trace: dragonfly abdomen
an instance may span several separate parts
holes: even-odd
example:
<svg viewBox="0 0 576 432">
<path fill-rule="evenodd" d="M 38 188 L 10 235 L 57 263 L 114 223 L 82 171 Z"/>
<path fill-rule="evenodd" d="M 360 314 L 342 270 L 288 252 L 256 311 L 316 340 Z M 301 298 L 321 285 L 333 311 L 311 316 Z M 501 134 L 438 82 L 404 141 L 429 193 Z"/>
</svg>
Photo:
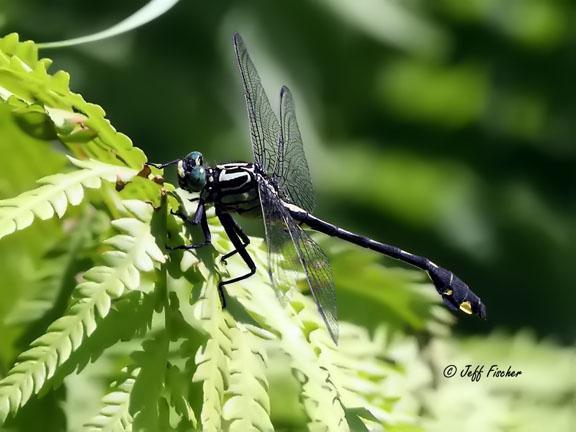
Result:
<svg viewBox="0 0 576 432">
<path fill-rule="evenodd" d="M 319 232 L 342 239 L 362 247 L 367 248 L 412 265 L 427 272 L 436 289 L 444 301 L 450 308 L 455 310 L 459 309 L 465 313 L 478 315 L 483 319 L 486 315 L 485 307 L 479 298 L 471 291 L 467 285 L 448 270 L 437 265 L 427 258 L 407 252 L 395 246 L 379 242 L 369 238 L 343 229 L 335 225 L 318 218 L 302 209 L 286 202 L 285 205 L 294 219 Z"/>
<path fill-rule="evenodd" d="M 342 239 L 362 247 L 370 249 L 384 254 L 393 258 L 399 259 L 422 269 L 427 270 L 433 263 L 428 259 L 405 251 L 395 246 L 385 244 L 355 233 L 348 231 L 321 219 L 294 206 L 289 205 L 291 214 L 293 218 L 315 230 L 334 237 Z"/>
</svg>

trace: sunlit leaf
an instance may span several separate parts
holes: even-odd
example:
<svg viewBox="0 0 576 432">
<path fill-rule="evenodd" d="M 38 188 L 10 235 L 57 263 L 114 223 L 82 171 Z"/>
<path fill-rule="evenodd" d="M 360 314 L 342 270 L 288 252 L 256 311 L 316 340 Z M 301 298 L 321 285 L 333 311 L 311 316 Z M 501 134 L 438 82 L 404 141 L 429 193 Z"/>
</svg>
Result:
<svg viewBox="0 0 576 432">
<path fill-rule="evenodd" d="M 97 41 L 113 37 L 128 32 L 144 25 L 156 19 L 165 13 L 178 3 L 179 0 L 150 0 L 147 4 L 127 18 L 107 29 L 93 34 L 76 38 L 55 42 L 48 42 L 36 44 L 40 49 L 52 48 L 58 48 L 78 45 Z"/>
</svg>

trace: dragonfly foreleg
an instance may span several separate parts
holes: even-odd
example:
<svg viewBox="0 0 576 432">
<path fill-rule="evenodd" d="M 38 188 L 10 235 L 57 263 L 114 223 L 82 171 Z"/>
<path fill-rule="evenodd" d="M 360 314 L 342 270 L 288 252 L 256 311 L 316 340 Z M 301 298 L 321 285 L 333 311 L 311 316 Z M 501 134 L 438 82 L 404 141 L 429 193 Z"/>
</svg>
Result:
<svg viewBox="0 0 576 432">
<path fill-rule="evenodd" d="M 195 215 L 193 219 L 190 219 L 187 215 L 183 214 L 180 210 L 176 212 L 170 212 L 181 218 L 186 222 L 188 222 L 194 225 L 200 224 L 204 237 L 204 241 L 202 242 L 189 245 L 182 245 L 174 247 L 167 247 L 167 249 L 172 250 L 188 250 L 197 249 L 207 245 L 211 244 L 211 233 L 208 226 L 204 202 L 199 200 L 199 204 Z"/>
<path fill-rule="evenodd" d="M 223 307 L 225 307 L 224 285 L 241 281 L 255 274 L 256 270 L 256 265 L 246 250 L 246 246 L 249 242 L 248 238 L 242 231 L 231 216 L 227 213 L 219 212 L 217 210 L 217 214 L 224 228 L 226 233 L 234 246 L 235 250 L 224 256 L 229 256 L 233 254 L 238 253 L 249 268 L 249 272 L 243 275 L 235 277 L 231 279 L 219 282 L 218 286 L 219 292 Z"/>
<path fill-rule="evenodd" d="M 192 219 L 183 209 L 183 205 L 181 204 L 177 211 L 171 209 L 170 212 L 172 215 L 176 216 L 181 219 L 184 223 L 188 223 L 194 225 L 198 225 L 204 211 L 199 208 L 204 205 L 204 201 L 199 198 L 201 197 L 196 197 L 188 200 L 189 202 L 193 202 L 198 201 L 198 206 L 194 217 Z M 200 218 L 196 217 L 200 211 Z"/>
<path fill-rule="evenodd" d="M 180 160 L 181 159 L 178 159 L 164 163 L 159 164 L 150 162 L 146 162 L 145 165 L 152 166 L 159 169 L 162 169 L 168 166 L 178 163 Z"/>
</svg>

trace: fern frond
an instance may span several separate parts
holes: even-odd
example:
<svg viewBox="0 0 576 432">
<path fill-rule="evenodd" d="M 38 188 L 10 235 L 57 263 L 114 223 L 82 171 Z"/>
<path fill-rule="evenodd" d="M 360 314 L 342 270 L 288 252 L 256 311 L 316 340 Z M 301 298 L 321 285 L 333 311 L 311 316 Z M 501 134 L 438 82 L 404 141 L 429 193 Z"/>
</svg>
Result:
<svg viewBox="0 0 576 432">
<path fill-rule="evenodd" d="M 546 338 L 540 339 L 530 330 L 524 330 L 514 334 L 497 332 L 493 334 L 456 339 L 436 340 L 429 351 L 435 374 L 440 378 L 434 388 L 425 389 L 423 393 L 424 405 L 422 423 L 428 430 L 463 430 L 463 426 L 472 429 L 501 432 L 514 431 L 572 431 L 576 422 L 576 378 L 575 369 L 576 352 L 573 346 L 561 346 Z M 495 367 L 502 371 L 513 370 L 523 372 L 515 379 L 488 379 L 485 369 L 479 382 L 473 382 L 470 378 L 452 379 L 443 377 L 442 370 L 447 364 L 454 364 L 460 372 L 466 365 L 475 364 Z M 454 412 L 450 407 L 456 405 L 468 408 Z"/>
<path fill-rule="evenodd" d="M 344 322 L 340 322 L 341 333 L 337 347 L 324 329 L 322 318 L 316 312 L 316 306 L 312 299 L 295 290 L 291 290 L 288 294 L 290 303 L 303 327 L 308 330 L 308 342 L 316 355 L 315 361 L 322 370 L 326 371 L 331 383 L 337 391 L 349 425 L 355 424 L 368 430 L 381 430 L 384 425 L 389 428 L 394 426 L 403 427 L 417 427 L 417 409 L 420 405 L 409 392 L 416 389 L 410 387 L 404 374 L 397 364 L 408 365 L 412 371 L 421 371 L 425 381 L 429 378 L 426 365 L 418 359 L 421 354 L 413 340 L 389 341 L 382 340 L 384 335 L 378 332 L 378 338 L 371 339 L 366 329 Z M 405 348 L 411 351 L 411 356 L 398 359 L 396 365 L 385 359 L 397 358 L 391 349 L 401 343 L 408 344 Z M 397 403 L 400 399 L 404 404 L 404 408 L 396 408 Z M 420 381 L 419 385 L 423 386 L 428 383 Z"/>
<path fill-rule="evenodd" d="M 165 385 L 168 362 L 169 344 L 169 335 L 163 330 L 155 333 L 152 339 L 145 340 L 142 344 L 143 350 L 132 354 L 133 361 L 140 369 L 133 392 L 130 407 L 130 412 L 134 419 L 133 429 L 138 431 L 151 430 L 168 430 L 165 417 L 163 412 L 166 405 L 163 393 Z M 165 326 L 164 317 L 157 315 L 158 319 L 162 322 L 161 326 Z"/>
<path fill-rule="evenodd" d="M 166 377 L 166 387 L 169 394 L 170 402 L 170 406 L 174 408 L 175 413 L 179 416 L 179 426 L 176 430 L 197 430 L 197 420 L 193 409 L 190 404 L 189 399 L 190 377 L 192 373 L 188 374 L 187 368 L 180 370 L 177 366 L 170 364 L 167 370 Z"/>
<path fill-rule="evenodd" d="M 105 395 L 102 401 L 103 406 L 98 415 L 93 418 L 84 425 L 85 432 L 118 432 L 131 431 L 133 419 L 129 411 L 132 391 L 136 380 L 140 371 L 138 367 L 128 367 L 123 370 L 122 377 L 112 383 L 110 392 Z"/>
<path fill-rule="evenodd" d="M 102 180 L 113 182 L 119 180 L 126 182 L 136 175 L 136 171 L 129 168 L 104 163 L 96 161 L 82 161 L 70 158 L 73 163 L 82 169 L 65 174 L 58 174 L 45 177 L 37 182 L 41 184 L 39 188 L 26 192 L 14 198 L 0 201 L 0 238 L 22 229 L 26 228 L 32 224 L 35 218 L 44 220 L 52 218 L 56 214 L 59 218 L 64 215 L 69 205 L 75 206 L 82 202 L 85 188 L 95 189 L 100 187 Z"/>
<path fill-rule="evenodd" d="M 330 372 L 319 360 L 317 350 L 306 340 L 305 335 L 310 332 L 310 322 L 314 323 L 315 331 L 322 335 L 325 344 L 334 344 L 321 322 L 319 323 L 315 320 L 321 319 L 314 305 L 305 307 L 305 303 L 299 302 L 294 289 L 287 293 L 289 301 L 285 307 L 289 309 L 291 320 L 297 324 L 301 331 L 301 336 L 298 341 L 294 338 L 287 338 L 284 334 L 281 341 L 281 346 L 291 357 L 294 373 L 302 388 L 301 397 L 303 406 L 309 418 L 309 429 L 317 431 L 349 431 L 350 429 L 346 416 L 345 407 L 339 389 L 335 384 Z M 308 317 L 316 318 L 309 321 Z"/>
<path fill-rule="evenodd" d="M 256 242 L 250 249 L 259 270 L 256 277 L 248 282 L 229 285 L 230 293 L 234 295 L 250 313 L 253 318 L 265 329 L 278 336 L 278 342 L 283 351 L 290 356 L 293 372 L 302 387 L 301 401 L 309 420 L 310 430 L 345 431 L 350 430 L 346 417 L 345 409 L 338 390 L 332 381 L 329 371 L 318 363 L 317 354 L 306 338 L 312 329 L 324 334 L 327 342 L 331 340 L 324 326 L 315 321 L 321 319 L 315 307 L 305 308 L 306 304 L 300 304 L 297 298 L 291 298 L 292 289 L 288 291 L 283 302 L 279 300 L 270 283 L 266 273 L 267 257 L 262 249 L 262 243 Z M 243 270 L 237 261 L 231 260 L 228 265 L 228 270 L 234 274 Z M 315 318 L 306 319 L 308 315 Z"/>
<path fill-rule="evenodd" d="M 202 328 L 209 336 L 208 341 L 196 352 L 195 361 L 197 368 L 192 378 L 193 382 L 202 382 L 203 396 L 203 402 L 200 416 L 201 420 L 202 430 L 208 432 L 219 432 L 222 428 L 222 413 L 224 402 L 224 393 L 228 386 L 229 368 L 229 361 L 232 343 L 231 334 L 232 320 L 228 313 L 222 310 L 214 276 L 209 275 L 204 285 L 200 298 L 195 306 L 195 314 Z"/>
<path fill-rule="evenodd" d="M 79 273 L 87 270 L 90 258 L 90 252 L 100 244 L 103 233 L 109 226 L 111 220 L 102 213 L 96 211 L 93 207 L 87 206 L 85 210 L 64 227 L 63 233 L 53 245 L 43 254 L 42 259 L 36 267 L 27 284 L 30 287 L 19 300 L 5 319 L 6 324 L 13 326 L 29 327 L 21 338 L 27 343 L 41 331 L 45 330 L 46 326 L 64 311 L 75 284 L 75 276 Z"/>
<path fill-rule="evenodd" d="M 270 417 L 270 403 L 268 393 L 268 384 L 265 372 L 266 370 L 267 358 L 261 340 L 244 328 L 235 327 L 230 332 L 232 339 L 230 370 L 230 382 L 226 394 L 226 400 L 223 410 L 223 417 L 228 423 L 227 430 L 234 432 L 253 431 L 268 432 L 274 430 Z"/>
<path fill-rule="evenodd" d="M 159 411 L 163 398 L 161 397 L 166 383 L 167 358 L 169 343 L 166 331 L 157 331 L 153 337 L 142 342 L 142 350 L 134 351 L 131 356 L 133 363 L 122 371 L 121 377 L 112 384 L 110 392 L 104 396 L 99 414 L 84 425 L 84 430 L 92 432 L 119 432 L 137 430 L 165 430 L 160 424 L 162 420 Z"/>
<path fill-rule="evenodd" d="M 0 39 L 0 97 L 18 108 L 34 106 L 38 108 L 36 114 L 44 114 L 46 122 L 54 128 L 59 139 L 78 157 L 90 158 L 110 163 L 120 163 L 133 168 L 139 168 L 146 159 L 141 149 L 133 146 L 131 140 L 125 135 L 116 131 L 105 117 L 105 112 L 100 106 L 86 102 L 81 95 L 72 92 L 69 87 L 70 75 L 62 70 L 50 75 L 48 68 L 52 62 L 49 58 L 38 59 L 38 47 L 30 41 L 20 42 L 17 34 L 11 34 Z"/>
<path fill-rule="evenodd" d="M 341 337 L 337 348 L 324 344 L 322 339 L 318 339 L 312 333 L 311 343 L 319 354 L 318 362 L 329 371 L 334 383 L 339 390 L 349 416 L 360 417 L 356 420 L 365 423 L 369 430 L 381 430 L 385 428 L 417 426 L 417 412 L 421 405 L 411 392 L 417 392 L 417 387 L 423 387 L 429 383 L 430 377 L 427 366 L 423 361 L 415 340 L 399 334 L 389 340 L 382 340 L 385 335 L 380 330 L 375 337 L 371 338 L 366 329 L 349 323 L 341 323 Z M 410 369 L 413 374 L 409 379 L 406 375 L 405 369 Z"/>
<path fill-rule="evenodd" d="M 0 64 L 4 64 L 9 62 L 11 56 L 17 57 L 30 67 L 35 66 L 38 61 L 38 49 L 36 45 L 33 41 L 28 41 L 20 42 L 19 37 L 15 32 L 0 39 L 0 51 L 6 54 L 6 57 L 3 57 Z"/>
<path fill-rule="evenodd" d="M 33 342 L 30 349 L 19 356 L 15 365 L 4 379 L 0 380 L 0 424 L 4 421 L 9 412 L 14 413 L 27 402 L 33 393 L 38 393 L 55 372 L 96 328 L 98 318 L 103 318 L 109 313 L 112 301 L 122 295 L 126 289 L 138 289 L 140 282 L 140 273 L 153 271 L 155 263 L 163 263 L 165 258 L 150 233 L 150 225 L 144 221 L 151 218 L 151 207 L 142 202 L 138 201 L 124 202 L 126 209 L 134 216 L 116 220 L 112 223 L 121 233 L 111 238 L 108 242 L 114 249 L 103 254 L 103 259 L 109 265 L 92 267 L 83 277 L 84 281 L 76 287 L 72 305 L 65 315 L 50 325 L 45 334 Z"/>
</svg>

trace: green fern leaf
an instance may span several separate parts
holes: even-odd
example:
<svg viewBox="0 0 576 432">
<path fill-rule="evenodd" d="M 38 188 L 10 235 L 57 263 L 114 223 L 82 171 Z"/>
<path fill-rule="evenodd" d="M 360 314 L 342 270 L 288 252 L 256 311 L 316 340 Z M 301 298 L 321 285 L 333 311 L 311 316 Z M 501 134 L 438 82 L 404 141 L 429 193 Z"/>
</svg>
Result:
<svg viewBox="0 0 576 432">
<path fill-rule="evenodd" d="M 326 344 L 333 344 L 314 305 L 302 300 L 303 296 L 294 289 L 288 290 L 282 303 L 280 302 L 270 283 L 266 273 L 267 257 L 261 243 L 255 242 L 250 251 L 259 269 L 256 277 L 249 282 L 240 282 L 229 287 L 230 294 L 235 296 L 251 314 L 254 319 L 266 330 L 278 335 L 280 347 L 290 356 L 293 372 L 302 387 L 301 402 L 310 420 L 309 425 L 310 430 L 344 431 L 350 430 L 346 417 L 345 409 L 338 390 L 332 381 L 329 371 L 319 363 L 317 353 L 307 339 L 310 333 L 314 331 L 321 335 Z M 233 274 L 243 271 L 238 260 L 231 260 L 228 265 L 228 270 Z"/>
<path fill-rule="evenodd" d="M 195 306 L 196 317 L 203 329 L 210 337 L 204 345 L 200 347 L 195 356 L 195 361 L 197 368 L 192 378 L 193 382 L 202 382 L 203 398 L 201 417 L 202 430 L 208 432 L 216 432 L 222 430 L 222 413 L 225 391 L 228 386 L 229 362 L 231 347 L 231 330 L 232 324 L 230 316 L 222 310 L 215 279 L 211 274 L 207 279 L 200 297 Z"/>
<path fill-rule="evenodd" d="M 149 221 L 138 220 L 134 217 L 115 220 L 114 225 L 122 232 L 111 241 L 117 249 L 103 253 L 103 258 L 110 266 L 96 266 L 86 272 L 81 283 L 76 287 L 72 305 L 65 315 L 50 325 L 45 334 L 33 342 L 30 349 L 19 356 L 16 364 L 4 379 L 0 381 L 0 424 L 4 421 L 9 412 L 15 412 L 28 401 L 33 393 L 38 393 L 57 370 L 96 328 L 98 317 L 103 318 L 109 313 L 112 300 L 119 297 L 128 289 L 138 289 L 140 284 L 140 272 L 148 272 L 152 270 L 155 263 L 163 263 L 165 258 L 150 232 L 151 207 L 140 201 L 123 202 L 127 210 L 134 215 L 145 215 Z"/>
<path fill-rule="evenodd" d="M 56 215 L 61 218 L 66 212 L 68 205 L 76 206 L 82 202 L 84 195 L 84 188 L 99 189 L 102 180 L 113 182 L 119 180 L 126 182 L 137 174 L 135 170 L 115 165 L 111 165 L 95 161 L 81 161 L 70 158 L 73 163 L 82 169 L 65 174 L 58 174 L 46 177 L 37 181 L 42 185 L 38 188 L 24 193 L 14 198 L 0 201 L 0 238 L 22 229 L 26 228 L 32 224 L 35 218 L 46 220 Z"/>
<path fill-rule="evenodd" d="M 104 396 L 99 414 L 84 425 L 84 430 L 92 432 L 119 432 L 137 430 L 165 430 L 159 425 L 162 421 L 159 414 L 163 405 L 161 396 L 165 383 L 165 376 L 163 372 L 167 369 L 168 339 L 165 331 L 159 331 L 153 337 L 142 342 L 143 349 L 131 354 L 133 364 L 124 369 L 120 378 L 112 384 L 110 392 Z"/>
<path fill-rule="evenodd" d="M 195 431 L 197 427 L 197 421 L 196 416 L 189 402 L 189 391 L 190 383 L 189 376 L 186 369 L 180 370 L 176 365 L 170 364 L 167 370 L 166 379 L 166 386 L 169 393 L 170 400 L 170 404 L 174 409 L 175 413 L 179 416 L 179 426 L 176 430 L 190 430 L 191 426 Z"/>
<path fill-rule="evenodd" d="M 100 106 L 86 102 L 81 95 L 72 92 L 69 87 L 70 75 L 62 70 L 50 75 L 47 70 L 51 63 L 51 59 L 38 59 L 38 50 L 36 45 L 30 41 L 20 42 L 17 34 L 12 34 L 0 39 L 0 98 L 5 100 L 18 109 L 35 105 L 35 117 L 43 113 L 45 117 L 45 122 L 51 124 L 62 142 L 78 157 L 94 159 L 114 164 L 119 162 L 133 168 L 141 167 L 146 158 L 140 148 L 132 147 L 132 142 L 127 136 L 116 131 L 105 117 L 105 112 Z"/>
<path fill-rule="evenodd" d="M 5 62 L 7 62 L 11 56 L 15 56 L 21 59 L 30 67 L 35 67 L 38 62 L 38 47 L 31 41 L 20 42 L 17 33 L 12 33 L 0 39 L 0 51 L 6 54 L 8 57 L 1 59 Z"/>
<path fill-rule="evenodd" d="M 226 392 L 226 400 L 223 410 L 223 417 L 228 422 L 227 429 L 232 432 L 255 431 L 267 432 L 275 430 L 270 420 L 270 404 L 268 394 L 268 382 L 265 374 L 266 368 L 266 354 L 260 339 L 243 328 L 232 328 L 230 334 L 232 339 L 230 369 L 230 384 Z"/>
<path fill-rule="evenodd" d="M 109 218 L 91 207 L 87 207 L 85 211 L 65 227 L 63 235 L 59 237 L 56 243 L 45 253 L 28 281 L 27 289 L 5 318 L 5 323 L 13 327 L 28 327 L 20 339 L 27 344 L 45 330 L 46 326 L 65 310 L 69 298 L 75 285 L 75 276 L 79 273 L 87 270 L 90 258 L 90 252 L 101 243 L 100 237 L 110 224 Z"/>
<path fill-rule="evenodd" d="M 329 372 L 333 383 L 339 390 L 349 421 L 353 418 L 355 423 L 364 423 L 368 430 L 372 430 L 376 425 L 384 425 L 388 428 L 397 427 L 417 427 L 417 411 L 421 405 L 412 394 L 429 383 L 428 367 L 422 360 L 422 354 L 414 339 L 404 337 L 397 333 L 394 337 L 384 332 L 384 328 L 377 330 L 375 338 L 371 339 L 366 329 L 349 323 L 341 323 L 341 335 L 337 349 L 331 344 L 325 344 L 323 338 L 318 338 L 312 333 L 309 341 L 318 354 L 318 363 Z M 421 378 L 411 381 L 406 377 L 405 368 L 409 368 L 414 375 Z"/>
<path fill-rule="evenodd" d="M 111 391 L 105 395 L 102 401 L 103 405 L 98 415 L 89 421 L 84 426 L 85 432 L 118 432 L 131 431 L 133 419 L 129 411 L 131 394 L 139 372 L 138 368 L 132 367 L 123 369 L 123 376 L 111 385 Z"/>
<path fill-rule="evenodd" d="M 167 358 L 169 350 L 168 334 L 164 330 L 154 333 L 153 339 L 145 340 L 142 345 L 144 351 L 137 351 L 132 356 L 136 365 L 141 368 L 134 389 L 131 401 L 130 411 L 134 418 L 134 430 L 166 430 L 165 405 L 163 394 L 166 372 L 168 364 Z M 157 318 L 161 321 L 161 326 L 165 325 L 163 318 L 159 314 Z"/>
<path fill-rule="evenodd" d="M 301 385 L 301 401 L 309 419 L 308 425 L 311 430 L 324 431 L 349 431 L 350 429 L 346 416 L 345 408 L 339 390 L 335 384 L 330 373 L 318 360 L 317 354 L 311 345 L 307 344 L 304 338 L 300 341 L 283 339 L 281 345 L 291 357 L 294 374 Z M 330 336 L 326 335 L 327 341 Z M 301 351 L 305 345 L 305 350 Z"/>
</svg>

